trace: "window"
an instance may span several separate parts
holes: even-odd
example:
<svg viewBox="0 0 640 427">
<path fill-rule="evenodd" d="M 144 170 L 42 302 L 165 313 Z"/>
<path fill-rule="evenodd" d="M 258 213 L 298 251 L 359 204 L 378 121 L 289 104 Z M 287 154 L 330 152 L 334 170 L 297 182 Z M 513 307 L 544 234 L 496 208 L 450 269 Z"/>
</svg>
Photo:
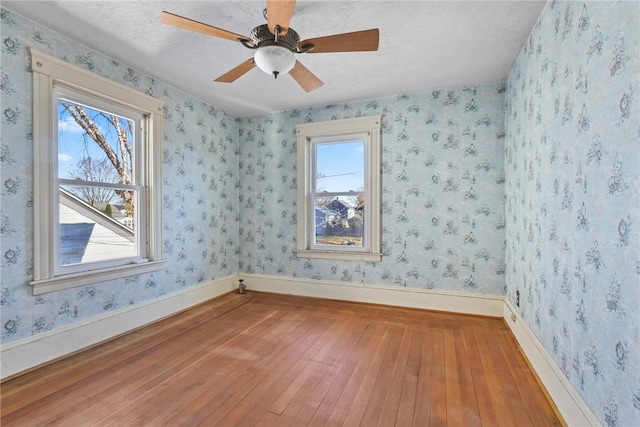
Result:
<svg viewBox="0 0 640 427">
<path fill-rule="evenodd" d="M 161 208 L 162 116 L 162 102 L 151 97 L 35 50 L 31 49 L 34 84 L 34 169 L 35 255 L 33 293 L 38 294 L 150 272 L 162 268 Z"/>
<path fill-rule="evenodd" d="M 349 260 L 380 261 L 380 126 L 381 116 L 373 116 L 296 125 L 298 144 L 298 211 L 297 257 Z"/>
</svg>

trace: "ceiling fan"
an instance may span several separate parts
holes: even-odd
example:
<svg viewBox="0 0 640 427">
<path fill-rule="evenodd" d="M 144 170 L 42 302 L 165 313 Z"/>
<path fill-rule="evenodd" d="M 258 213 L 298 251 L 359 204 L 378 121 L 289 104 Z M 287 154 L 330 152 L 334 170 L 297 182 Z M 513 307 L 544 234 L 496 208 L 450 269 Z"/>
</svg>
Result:
<svg viewBox="0 0 640 427">
<path fill-rule="evenodd" d="M 263 14 L 267 20 L 267 24 L 260 25 L 254 28 L 248 37 L 164 11 L 161 15 L 161 22 L 185 29 L 241 43 L 246 47 L 255 51 L 254 57 L 247 60 L 214 80 L 228 83 L 233 82 L 256 66 L 276 78 L 281 74 L 289 73 L 307 93 L 325 84 L 296 59 L 293 54 L 365 51 L 378 51 L 379 29 L 372 29 L 301 40 L 298 33 L 289 27 L 296 0 L 267 0 Z"/>
</svg>

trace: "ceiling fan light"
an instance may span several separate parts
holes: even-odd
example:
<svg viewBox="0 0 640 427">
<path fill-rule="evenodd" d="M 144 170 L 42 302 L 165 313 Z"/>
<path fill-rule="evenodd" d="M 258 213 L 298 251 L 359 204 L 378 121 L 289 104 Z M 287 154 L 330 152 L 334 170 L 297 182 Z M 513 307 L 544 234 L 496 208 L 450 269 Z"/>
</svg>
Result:
<svg viewBox="0 0 640 427">
<path fill-rule="evenodd" d="M 295 63 L 294 53 L 290 50 L 284 47 L 276 45 L 270 45 L 258 48 L 254 55 L 255 64 L 263 71 L 276 77 L 280 74 L 286 74 L 294 67 Z"/>
</svg>

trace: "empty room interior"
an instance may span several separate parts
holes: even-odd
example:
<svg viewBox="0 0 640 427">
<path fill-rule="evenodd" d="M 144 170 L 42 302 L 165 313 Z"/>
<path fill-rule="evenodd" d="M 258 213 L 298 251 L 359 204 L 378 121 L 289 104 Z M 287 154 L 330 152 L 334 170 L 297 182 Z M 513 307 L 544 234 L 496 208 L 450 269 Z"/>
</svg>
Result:
<svg viewBox="0 0 640 427">
<path fill-rule="evenodd" d="M 1 422 L 5 425 L 327 425 L 640 426 L 640 2 L 636 1 L 87 1 L 1 1 L 1 63 L 0 326 Z"/>
</svg>

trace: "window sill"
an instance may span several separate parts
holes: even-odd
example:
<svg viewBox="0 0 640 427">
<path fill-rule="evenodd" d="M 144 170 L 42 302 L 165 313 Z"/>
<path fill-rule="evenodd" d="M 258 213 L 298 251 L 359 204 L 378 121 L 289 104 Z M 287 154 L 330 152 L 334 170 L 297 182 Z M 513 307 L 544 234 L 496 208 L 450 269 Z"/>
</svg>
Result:
<svg viewBox="0 0 640 427">
<path fill-rule="evenodd" d="M 294 252 L 298 258 L 327 259 L 335 260 L 352 261 L 380 262 L 382 258 L 382 255 L 378 253 L 350 252 L 324 251 L 309 250 L 298 250 Z"/>
<path fill-rule="evenodd" d="M 137 264 L 129 264 L 122 266 L 85 272 L 71 274 L 33 281 L 29 284 L 33 287 L 33 295 L 39 295 L 51 292 L 59 291 L 71 288 L 95 284 L 101 282 L 148 273 L 162 269 L 164 264 L 164 260 L 160 260 Z"/>
</svg>

